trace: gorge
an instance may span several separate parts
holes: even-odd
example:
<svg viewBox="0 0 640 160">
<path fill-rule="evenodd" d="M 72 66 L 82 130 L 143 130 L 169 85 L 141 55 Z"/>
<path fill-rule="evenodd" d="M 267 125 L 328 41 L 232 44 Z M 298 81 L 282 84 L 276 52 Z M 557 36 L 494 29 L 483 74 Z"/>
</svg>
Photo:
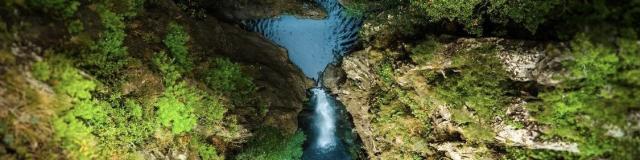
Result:
<svg viewBox="0 0 640 160">
<path fill-rule="evenodd" d="M 308 114 L 302 113 L 302 120 L 301 124 L 307 136 L 306 146 L 302 159 L 314 160 L 331 159 L 335 160 L 350 159 L 358 159 L 351 156 L 359 153 L 349 153 L 349 148 L 353 148 L 357 151 L 358 144 L 354 144 L 355 135 L 351 128 L 352 124 L 348 120 L 345 113 L 339 114 L 345 110 L 325 89 L 322 85 L 322 72 L 330 63 L 334 63 L 356 43 L 358 31 L 362 22 L 356 17 L 351 17 L 347 15 L 337 0 L 318 0 L 319 4 L 326 9 L 327 17 L 323 19 L 304 19 L 293 16 L 280 16 L 273 19 L 254 20 L 245 23 L 251 30 L 259 32 L 277 44 L 287 49 L 289 58 L 310 78 L 315 79 L 317 86 L 311 89 L 311 99 L 306 107 L 310 107 Z"/>
<path fill-rule="evenodd" d="M 0 3 L 0 159 L 74 159 L 279 160 L 371 159 L 375 160 L 436 159 L 466 160 L 503 159 L 591 159 L 634 160 L 640 157 L 640 19 L 640 1 L 570 0 L 195 0 L 5 0 Z"/>
</svg>

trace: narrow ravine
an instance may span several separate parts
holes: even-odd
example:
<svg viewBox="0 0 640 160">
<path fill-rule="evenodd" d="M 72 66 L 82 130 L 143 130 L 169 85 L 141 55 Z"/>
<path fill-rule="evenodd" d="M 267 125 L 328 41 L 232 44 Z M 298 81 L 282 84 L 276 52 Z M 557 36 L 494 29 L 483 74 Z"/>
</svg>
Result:
<svg viewBox="0 0 640 160">
<path fill-rule="evenodd" d="M 303 19 L 292 16 L 282 16 L 275 18 L 250 21 L 246 22 L 250 30 L 262 33 L 266 37 L 281 46 L 287 49 L 290 60 L 300 68 L 309 77 L 315 80 L 317 84 L 321 84 L 320 75 L 329 63 L 333 63 L 350 49 L 357 40 L 357 34 L 362 23 L 360 19 L 348 16 L 341 5 L 335 0 L 316 0 L 327 10 L 328 18 L 318 20 L 312 19 Z M 301 127 L 307 136 L 303 155 L 303 159 L 312 160 L 330 160 L 357 159 L 355 151 L 359 148 L 354 137 L 358 137 L 352 131 L 352 125 L 339 101 L 332 97 L 324 87 L 318 85 L 310 90 L 311 96 L 310 101 L 301 115 Z"/>
</svg>

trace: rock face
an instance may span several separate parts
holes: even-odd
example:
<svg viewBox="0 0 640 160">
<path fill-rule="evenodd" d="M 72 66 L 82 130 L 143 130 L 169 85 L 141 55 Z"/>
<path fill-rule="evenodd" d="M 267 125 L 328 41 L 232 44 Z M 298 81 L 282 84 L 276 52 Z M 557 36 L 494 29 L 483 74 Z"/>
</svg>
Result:
<svg viewBox="0 0 640 160">
<path fill-rule="evenodd" d="M 367 100 L 372 96 L 374 83 L 378 79 L 373 72 L 370 60 L 367 57 L 367 52 L 363 51 L 359 51 L 345 57 L 342 62 L 341 68 L 337 68 L 330 67 L 325 72 L 331 73 L 344 71 L 347 79 L 344 83 L 336 83 L 339 81 L 324 81 L 324 85 L 338 95 L 337 99 L 345 105 L 346 109 L 352 116 L 353 122 L 368 155 L 372 157 L 378 152 L 374 135 L 373 134 L 371 125 L 372 115 L 368 112 L 370 108 L 370 102 Z M 341 77 L 334 77 L 330 78 L 330 74 L 325 74 L 323 79 L 341 79 Z M 338 76 L 342 74 L 334 74 Z"/>
<path fill-rule="evenodd" d="M 398 139 L 399 135 L 381 135 L 377 127 L 380 117 L 375 113 L 383 108 L 375 108 L 374 104 L 380 100 L 375 96 L 381 93 L 380 89 L 385 80 L 380 74 L 380 66 L 385 56 L 399 56 L 395 53 L 367 48 L 344 57 L 339 68 L 329 67 L 323 77 L 330 80 L 323 83 L 332 90 L 345 105 L 348 112 L 352 115 L 355 127 L 363 143 L 368 156 L 373 159 L 378 159 L 389 152 L 397 152 L 388 148 L 403 148 L 408 151 L 430 157 L 447 157 L 453 159 L 475 159 L 480 154 L 488 153 L 488 148 L 465 145 L 465 141 L 459 138 L 464 130 L 452 120 L 452 113 L 448 104 L 440 102 L 435 99 L 428 99 L 433 92 L 433 88 L 422 75 L 421 71 L 428 70 L 443 70 L 451 65 L 451 60 L 443 60 L 441 65 L 436 66 L 428 65 L 418 65 L 400 60 L 392 61 L 393 83 L 398 85 L 391 88 L 399 88 L 409 100 L 399 100 L 413 102 L 415 107 L 425 107 L 426 103 L 435 103 L 437 107 L 427 115 L 431 122 L 426 142 L 410 143 L 404 146 L 408 142 Z M 556 44 L 541 44 L 532 42 L 491 38 L 473 39 L 461 38 L 444 43 L 441 50 L 442 54 L 450 54 L 480 47 L 489 44 L 494 45 L 497 57 L 502 63 L 512 81 L 532 82 L 545 85 L 552 85 L 558 83 L 548 75 L 556 75 L 562 72 L 556 69 L 563 57 L 557 57 L 553 50 L 544 49 L 546 45 L 560 46 Z M 524 108 L 525 101 L 521 99 L 512 102 L 505 114 L 516 119 L 526 126 L 517 129 L 502 120 L 497 120 L 491 125 L 491 129 L 495 134 L 493 140 L 498 146 L 516 146 L 534 149 L 543 149 L 575 152 L 579 152 L 576 143 L 541 141 L 537 138 L 541 129 L 533 122 Z M 426 150 L 412 150 L 417 143 L 429 146 Z M 344 72 L 344 82 L 335 80 L 340 79 L 341 74 L 332 74 Z M 388 136 L 397 137 L 391 141 Z M 494 155 L 489 157 L 498 158 Z"/>
<path fill-rule="evenodd" d="M 251 74 L 258 89 L 258 93 L 261 99 L 268 103 L 264 105 L 270 106 L 267 115 L 266 123 L 272 126 L 282 128 L 289 133 L 293 133 L 298 128 L 297 115 L 302 109 L 303 103 L 306 98 L 306 89 L 311 87 L 313 82 L 309 79 L 289 60 L 286 50 L 276 45 L 265 39 L 257 33 L 253 33 L 242 30 L 241 28 L 220 22 L 214 19 L 209 19 L 203 22 L 196 23 L 192 29 L 192 33 L 197 44 L 194 48 L 203 51 L 204 54 L 216 54 L 223 55 L 230 58 L 234 61 L 239 62 L 247 66 L 248 72 Z M 209 35 L 217 35 L 213 37 Z"/>
<path fill-rule="evenodd" d="M 203 0 L 201 2 L 204 7 L 218 17 L 229 20 L 241 20 L 273 17 L 285 14 L 290 14 L 305 18 L 321 19 L 327 15 L 323 9 L 316 3 L 312 0 L 219 0 L 213 1 Z"/>
<path fill-rule="evenodd" d="M 144 56 L 149 56 L 159 48 L 135 46 L 144 46 L 145 33 L 164 35 L 164 27 L 157 27 L 167 25 L 172 21 L 177 21 L 172 17 L 181 17 L 177 19 L 185 28 L 191 37 L 190 44 L 190 51 L 197 66 L 206 66 L 209 59 L 223 57 L 228 58 L 233 62 L 241 64 L 245 73 L 249 73 L 257 89 L 257 98 L 269 110 L 263 117 L 267 119 L 258 118 L 258 111 L 254 110 L 258 106 L 237 106 L 235 110 L 230 111 L 238 114 L 240 123 L 247 125 L 251 128 L 260 126 L 264 124 L 282 129 L 285 133 L 293 133 L 298 129 L 297 116 L 301 110 L 306 97 L 306 89 L 312 87 L 312 81 L 305 76 L 288 58 L 286 50 L 270 42 L 257 33 L 249 32 L 244 30 L 238 26 L 223 22 L 214 17 L 209 17 L 199 20 L 190 18 L 182 13 L 174 3 L 158 3 L 156 7 L 151 8 L 140 16 L 145 18 L 133 20 L 130 25 L 133 35 L 128 38 L 129 52 L 134 53 L 144 53 Z M 135 34 L 139 32 L 143 34 Z"/>
</svg>

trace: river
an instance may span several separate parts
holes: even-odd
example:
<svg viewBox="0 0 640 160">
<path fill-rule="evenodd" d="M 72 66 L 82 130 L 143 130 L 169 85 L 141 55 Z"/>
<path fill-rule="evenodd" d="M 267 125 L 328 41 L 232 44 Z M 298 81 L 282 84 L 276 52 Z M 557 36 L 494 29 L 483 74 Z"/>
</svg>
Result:
<svg viewBox="0 0 640 160">
<path fill-rule="evenodd" d="M 348 16 L 341 5 L 335 0 L 316 0 L 327 12 L 327 18 L 318 20 L 312 19 L 304 19 L 293 16 L 285 15 L 274 18 L 249 21 L 245 22 L 250 30 L 262 33 L 266 38 L 287 49 L 290 60 L 302 70 L 306 76 L 315 80 L 317 84 L 321 84 L 320 76 L 328 64 L 333 63 L 344 54 L 356 43 L 358 31 L 363 22 L 358 18 Z M 301 127 L 307 136 L 304 147 L 303 160 L 341 160 L 358 159 L 359 145 L 352 124 L 343 106 L 320 85 L 310 89 L 311 97 L 309 103 L 301 114 Z"/>
</svg>

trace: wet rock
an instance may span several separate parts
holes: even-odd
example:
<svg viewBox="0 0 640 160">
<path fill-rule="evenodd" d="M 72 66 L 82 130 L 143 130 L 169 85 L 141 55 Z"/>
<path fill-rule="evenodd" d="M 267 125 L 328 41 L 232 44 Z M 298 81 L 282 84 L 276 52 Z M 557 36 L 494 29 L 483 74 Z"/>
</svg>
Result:
<svg viewBox="0 0 640 160">
<path fill-rule="evenodd" d="M 336 90 L 340 84 L 344 83 L 346 76 L 344 70 L 337 65 L 337 64 L 331 63 L 333 64 L 329 64 L 325 70 L 322 75 L 322 85 L 327 88 L 331 91 Z"/>
<path fill-rule="evenodd" d="M 463 143 L 454 143 L 446 142 L 448 143 L 444 143 L 432 145 L 439 151 L 443 151 L 447 157 L 453 160 L 471 160 L 481 158 L 475 155 L 480 154 L 487 152 L 488 149 L 484 148 L 480 148 L 468 146 Z M 492 159 L 487 157 L 483 157 L 483 159 Z"/>
<path fill-rule="evenodd" d="M 368 100 L 373 93 L 371 89 L 375 82 L 378 78 L 374 72 L 368 58 L 370 53 L 363 51 L 359 51 L 345 57 L 342 62 L 341 67 L 345 72 L 347 80 L 337 89 L 333 89 L 338 96 L 337 99 L 341 101 L 345 106 L 347 111 L 351 114 L 355 128 L 361 140 L 368 155 L 372 157 L 380 152 L 377 147 L 375 136 L 372 129 L 371 123 L 373 116 L 369 113 L 370 103 Z"/>
<path fill-rule="evenodd" d="M 208 1 L 204 0 L 200 2 L 204 8 L 213 13 L 219 18 L 236 21 L 241 20 L 256 19 L 273 17 L 285 14 L 295 15 L 302 18 L 321 19 L 326 17 L 327 15 L 323 8 L 312 0 L 224 0 Z"/>
</svg>

